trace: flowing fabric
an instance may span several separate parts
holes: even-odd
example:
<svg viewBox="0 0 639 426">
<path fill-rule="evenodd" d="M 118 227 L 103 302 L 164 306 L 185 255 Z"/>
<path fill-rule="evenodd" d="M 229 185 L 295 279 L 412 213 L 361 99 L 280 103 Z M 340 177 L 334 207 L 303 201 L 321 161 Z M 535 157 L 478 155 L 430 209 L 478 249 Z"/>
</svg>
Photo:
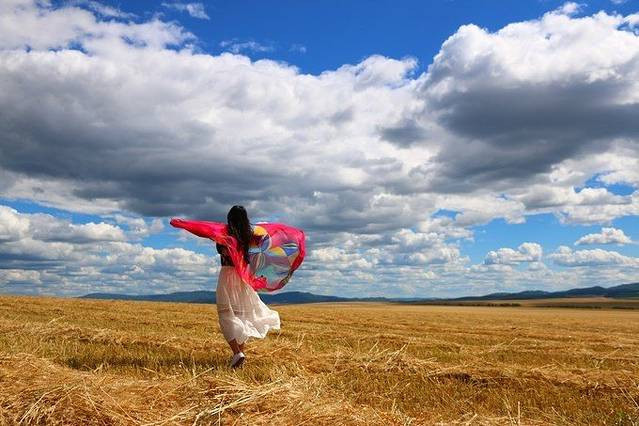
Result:
<svg viewBox="0 0 639 426">
<path fill-rule="evenodd" d="M 301 264 L 305 255 L 305 236 L 302 230 L 280 223 L 260 223 L 252 225 L 253 236 L 249 249 L 250 263 L 247 263 L 236 239 L 228 233 L 226 223 L 203 221 L 195 221 L 173 218 L 170 222 L 172 226 L 184 229 L 200 237 L 207 238 L 225 246 L 232 261 L 235 269 L 240 278 L 255 290 L 266 291 L 273 291 L 282 288 L 289 280 L 294 272 Z"/>
<path fill-rule="evenodd" d="M 238 344 L 244 343 L 249 337 L 264 338 L 270 329 L 280 330 L 280 318 L 278 313 L 263 303 L 256 292 L 242 280 L 233 266 L 221 266 L 216 292 L 216 303 L 220 328 L 225 339 L 229 341 L 236 340 Z"/>
</svg>

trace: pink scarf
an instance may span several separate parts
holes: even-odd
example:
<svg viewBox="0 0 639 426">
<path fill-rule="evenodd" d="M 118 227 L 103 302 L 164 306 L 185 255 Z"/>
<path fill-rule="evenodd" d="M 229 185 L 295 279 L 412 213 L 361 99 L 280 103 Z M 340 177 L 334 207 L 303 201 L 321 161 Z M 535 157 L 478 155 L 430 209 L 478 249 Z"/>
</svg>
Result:
<svg viewBox="0 0 639 426">
<path fill-rule="evenodd" d="M 236 238 L 229 234 L 225 223 L 202 221 L 196 221 L 174 218 L 169 222 L 172 226 L 184 229 L 200 237 L 210 239 L 225 246 L 237 272 L 244 282 L 248 284 L 255 290 L 273 291 L 282 288 L 288 281 L 292 274 L 301 264 L 305 255 L 305 236 L 302 230 L 280 223 L 258 223 L 255 227 L 268 234 L 268 247 L 257 246 L 258 255 L 262 254 L 257 272 L 269 262 L 269 253 L 277 253 L 281 263 L 282 258 L 289 260 L 289 272 L 285 278 L 271 279 L 261 275 L 255 276 L 250 265 L 246 261 Z M 290 256 L 286 257 L 290 245 L 297 248 Z M 264 249 L 264 253 L 259 252 Z"/>
</svg>

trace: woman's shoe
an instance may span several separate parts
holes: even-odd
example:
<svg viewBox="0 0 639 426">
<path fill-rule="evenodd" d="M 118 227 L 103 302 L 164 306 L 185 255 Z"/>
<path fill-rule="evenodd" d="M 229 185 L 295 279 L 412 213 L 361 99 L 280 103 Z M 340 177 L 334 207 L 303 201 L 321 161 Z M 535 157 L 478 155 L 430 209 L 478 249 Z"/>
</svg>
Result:
<svg viewBox="0 0 639 426">
<path fill-rule="evenodd" d="M 240 367 L 243 363 L 245 359 L 245 355 L 241 352 L 237 352 L 239 353 L 234 354 L 231 360 L 231 368 L 236 368 Z"/>
</svg>

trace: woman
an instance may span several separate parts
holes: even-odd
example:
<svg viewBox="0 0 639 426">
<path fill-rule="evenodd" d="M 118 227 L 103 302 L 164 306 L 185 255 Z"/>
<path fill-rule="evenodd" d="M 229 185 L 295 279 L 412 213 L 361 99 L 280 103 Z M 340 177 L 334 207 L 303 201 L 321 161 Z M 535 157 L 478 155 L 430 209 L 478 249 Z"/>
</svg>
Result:
<svg viewBox="0 0 639 426">
<path fill-rule="evenodd" d="M 261 300 L 255 290 L 243 281 L 236 271 L 225 246 L 220 244 L 215 244 L 221 259 L 221 267 L 216 292 L 216 301 L 220 328 L 233 353 L 231 361 L 231 367 L 236 368 L 242 365 L 245 359 L 244 348 L 248 337 L 264 338 L 270 329 L 280 329 L 280 318 L 277 312 L 268 308 Z M 243 206 L 235 205 L 229 211 L 227 217 L 228 233 L 236 239 L 247 263 L 249 262 L 249 247 L 253 234 L 247 213 Z"/>
</svg>

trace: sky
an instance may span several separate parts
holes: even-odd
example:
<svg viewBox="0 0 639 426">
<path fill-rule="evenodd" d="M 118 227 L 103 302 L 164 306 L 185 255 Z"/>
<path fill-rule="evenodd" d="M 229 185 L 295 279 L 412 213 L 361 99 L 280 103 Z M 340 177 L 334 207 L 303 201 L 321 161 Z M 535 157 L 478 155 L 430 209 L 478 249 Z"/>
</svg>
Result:
<svg viewBox="0 0 639 426">
<path fill-rule="evenodd" d="M 282 221 L 307 231 L 307 258 L 284 290 L 345 296 L 448 297 L 534 289 L 550 291 L 597 285 L 608 286 L 639 281 L 639 3 L 635 0 L 576 3 L 539 0 L 354 1 L 137 2 L 4 0 L 0 4 L 0 293 L 76 296 L 94 292 L 145 294 L 214 289 L 220 264 L 212 243 L 169 226 L 171 216 L 223 222 L 231 205 L 244 204 L 253 221 Z"/>
</svg>

